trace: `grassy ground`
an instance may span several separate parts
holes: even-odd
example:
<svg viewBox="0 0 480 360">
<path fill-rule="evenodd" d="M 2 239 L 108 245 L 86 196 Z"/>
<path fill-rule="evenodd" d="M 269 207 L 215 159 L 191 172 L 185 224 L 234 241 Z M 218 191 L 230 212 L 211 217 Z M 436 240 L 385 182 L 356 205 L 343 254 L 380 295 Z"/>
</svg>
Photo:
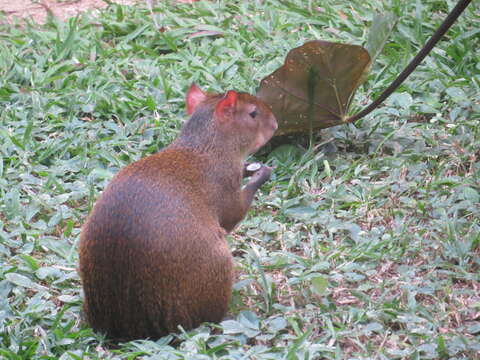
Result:
<svg viewBox="0 0 480 360">
<path fill-rule="evenodd" d="M 66 23 L 52 21 L 43 26 L 0 26 L 0 359 L 108 359 L 112 358 L 205 359 L 480 359 L 480 284 L 479 279 L 480 205 L 480 121 L 479 4 L 474 2 L 432 54 L 386 104 L 355 126 L 337 127 L 323 134 L 329 145 L 309 151 L 298 144 L 283 145 L 257 155 L 277 168 L 272 180 L 263 189 L 249 215 L 230 240 L 238 270 L 229 320 L 156 341 L 131 342 L 109 350 L 101 336 L 95 334 L 82 322 L 80 282 L 76 270 L 78 256 L 76 251 L 80 227 L 95 200 L 117 169 L 172 142 L 184 120 L 184 93 L 192 80 L 215 92 L 233 88 L 254 93 L 260 79 L 281 64 L 288 50 L 312 38 L 362 44 L 375 11 L 388 8 L 400 15 L 400 21 L 366 84 L 357 95 L 358 107 L 370 101 L 394 78 L 443 19 L 455 1 L 301 1 L 259 0 L 255 1 L 200 1 L 192 5 L 159 1 L 152 14 L 147 9 L 113 6 L 96 18 L 86 15 Z M 224 35 L 213 37 L 201 30 L 219 31 Z M 176 337 L 179 345 L 168 345 Z"/>
</svg>

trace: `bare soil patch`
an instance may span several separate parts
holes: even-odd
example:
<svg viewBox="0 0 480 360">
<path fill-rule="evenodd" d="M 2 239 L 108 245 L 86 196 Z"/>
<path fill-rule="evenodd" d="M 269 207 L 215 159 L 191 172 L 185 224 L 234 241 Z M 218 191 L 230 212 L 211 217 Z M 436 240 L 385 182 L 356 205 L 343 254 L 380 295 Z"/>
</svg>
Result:
<svg viewBox="0 0 480 360">
<path fill-rule="evenodd" d="M 0 12 L 2 12 L 6 15 L 7 21 L 12 20 L 15 18 L 25 18 L 30 17 L 36 22 L 43 23 L 47 16 L 48 12 L 50 12 L 55 16 L 64 19 L 77 15 L 78 13 L 93 9 L 100 9 L 109 5 L 102 0 L 40 0 L 36 1 L 30 0 L 0 0 Z M 136 2 L 135 0 L 110 0 L 113 2 L 124 4 L 132 4 Z"/>
</svg>

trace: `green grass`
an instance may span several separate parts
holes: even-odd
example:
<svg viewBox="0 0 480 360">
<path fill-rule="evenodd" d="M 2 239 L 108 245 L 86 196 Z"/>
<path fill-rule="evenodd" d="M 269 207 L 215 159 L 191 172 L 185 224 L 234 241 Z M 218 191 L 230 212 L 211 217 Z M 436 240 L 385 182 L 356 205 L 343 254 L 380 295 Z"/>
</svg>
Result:
<svg viewBox="0 0 480 360">
<path fill-rule="evenodd" d="M 276 167 L 272 180 L 264 186 L 246 220 L 229 239 L 238 270 L 229 320 L 154 341 L 135 341 L 113 350 L 81 320 L 82 289 L 76 269 L 78 257 L 76 250 L 81 225 L 102 189 L 120 168 L 171 143 L 184 120 L 184 93 L 192 81 L 214 92 L 233 88 L 254 93 L 259 81 L 281 64 L 289 49 L 316 38 L 363 45 L 375 10 L 390 9 L 401 18 L 384 50 L 356 98 L 357 110 L 377 96 L 399 73 L 451 9 L 455 1 L 301 1 L 251 1 L 201 1 L 188 5 L 159 0 L 151 15 L 147 8 L 112 6 L 95 18 L 87 14 L 64 23 L 51 19 L 46 25 L 0 26 L 0 358 L 5 359 L 289 359 L 478 359 L 480 351 L 480 126 L 479 4 L 474 2 L 425 61 L 384 105 L 355 125 L 334 128 L 320 134 L 327 145 L 309 150 L 295 143 L 261 151 L 258 158 Z M 201 30 L 220 31 L 223 36 L 202 36 Z"/>
</svg>

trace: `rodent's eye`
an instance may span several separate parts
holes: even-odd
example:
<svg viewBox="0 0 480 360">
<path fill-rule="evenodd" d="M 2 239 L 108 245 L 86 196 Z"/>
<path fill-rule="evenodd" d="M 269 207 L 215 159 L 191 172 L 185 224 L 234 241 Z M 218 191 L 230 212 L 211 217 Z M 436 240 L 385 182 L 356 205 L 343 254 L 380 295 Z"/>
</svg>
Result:
<svg viewBox="0 0 480 360">
<path fill-rule="evenodd" d="M 249 113 L 250 117 L 255 118 L 257 115 L 257 111 L 255 110 Z"/>
</svg>

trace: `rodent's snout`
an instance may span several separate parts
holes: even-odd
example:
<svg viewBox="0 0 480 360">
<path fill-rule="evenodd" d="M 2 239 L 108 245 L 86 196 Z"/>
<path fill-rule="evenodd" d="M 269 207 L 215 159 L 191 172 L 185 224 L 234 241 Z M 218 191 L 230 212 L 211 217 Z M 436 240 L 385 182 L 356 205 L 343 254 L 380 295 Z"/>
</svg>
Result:
<svg viewBox="0 0 480 360">
<path fill-rule="evenodd" d="M 278 129 L 278 124 L 275 117 L 273 115 L 271 118 L 271 126 L 274 132 L 275 131 Z"/>
</svg>

